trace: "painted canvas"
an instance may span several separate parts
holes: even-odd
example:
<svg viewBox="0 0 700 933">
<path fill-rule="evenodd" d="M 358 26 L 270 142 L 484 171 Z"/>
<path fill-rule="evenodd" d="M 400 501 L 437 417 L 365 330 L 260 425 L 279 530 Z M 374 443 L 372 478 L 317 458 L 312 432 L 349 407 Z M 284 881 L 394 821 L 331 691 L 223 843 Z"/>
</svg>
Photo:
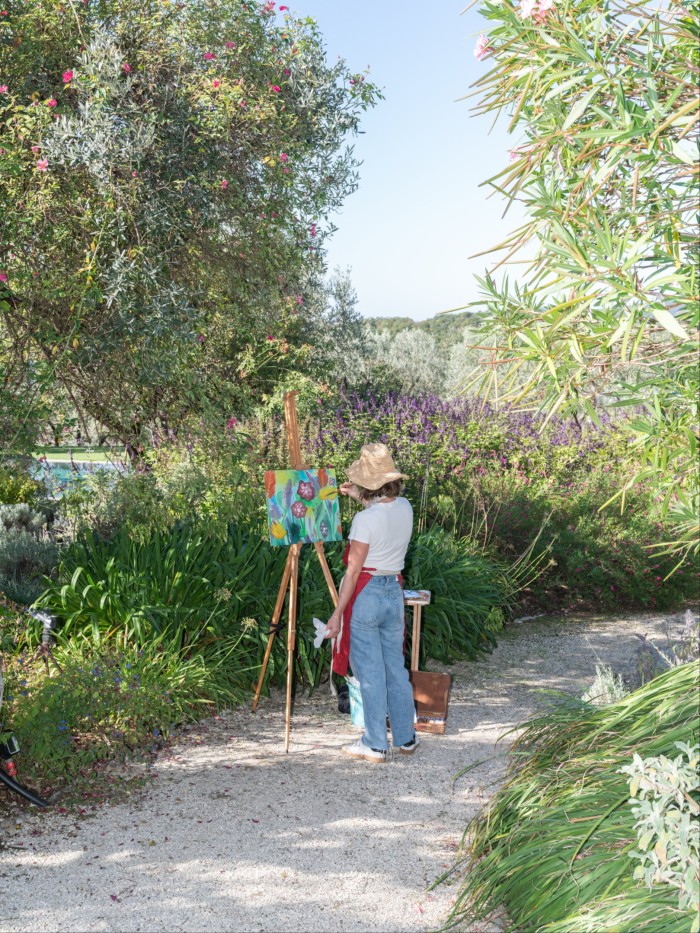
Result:
<svg viewBox="0 0 700 933">
<path fill-rule="evenodd" d="M 285 546 L 296 543 L 332 542 L 342 540 L 337 481 L 334 470 L 321 468 L 317 470 L 293 470 L 267 471 L 264 476 L 271 544 Z"/>
</svg>

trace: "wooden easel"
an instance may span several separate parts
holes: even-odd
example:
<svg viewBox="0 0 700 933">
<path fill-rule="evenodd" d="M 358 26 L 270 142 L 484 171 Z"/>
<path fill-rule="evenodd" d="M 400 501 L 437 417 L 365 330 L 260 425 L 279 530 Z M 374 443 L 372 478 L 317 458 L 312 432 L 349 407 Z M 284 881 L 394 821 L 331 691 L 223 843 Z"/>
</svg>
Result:
<svg viewBox="0 0 700 933">
<path fill-rule="evenodd" d="M 255 693 L 252 709 L 254 713 L 257 708 L 274 638 L 281 627 L 280 620 L 285 599 L 288 591 L 287 668 L 285 723 L 285 752 L 289 751 L 291 720 L 294 657 L 296 642 L 297 597 L 299 574 L 299 557 L 302 545 L 297 543 L 290 546 L 270 626 L 267 645 Z M 291 468 L 297 470 L 308 469 L 308 465 L 303 462 L 300 445 L 296 407 L 296 392 L 286 392 L 284 397 L 285 418 Z M 338 603 L 338 594 L 326 558 L 322 542 L 315 542 L 314 545 L 334 606 Z"/>
</svg>

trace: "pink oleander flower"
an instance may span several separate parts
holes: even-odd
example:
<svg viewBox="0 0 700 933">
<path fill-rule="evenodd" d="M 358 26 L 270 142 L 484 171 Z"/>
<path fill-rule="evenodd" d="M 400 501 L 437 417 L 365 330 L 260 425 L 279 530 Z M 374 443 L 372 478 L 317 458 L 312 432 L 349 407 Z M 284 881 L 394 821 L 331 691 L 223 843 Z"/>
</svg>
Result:
<svg viewBox="0 0 700 933">
<path fill-rule="evenodd" d="M 236 47 L 235 43 L 231 41 L 227 41 L 225 44 L 225 48 L 230 49 L 232 49 Z"/>
<path fill-rule="evenodd" d="M 289 8 L 289 7 L 285 5 L 281 5 L 279 8 L 280 11 L 283 12 L 288 10 Z"/>
<path fill-rule="evenodd" d="M 72 80 L 74 76 L 74 72 L 72 70 L 68 70 L 63 73 L 62 78 L 64 83 L 68 83 Z"/>
<path fill-rule="evenodd" d="M 53 98 L 51 98 L 51 99 L 47 101 L 47 106 L 50 108 L 55 108 L 57 105 L 57 100 Z"/>
<path fill-rule="evenodd" d="M 232 417 L 228 419 L 227 423 L 227 427 L 228 429 L 232 429 L 238 424 L 238 420 L 234 417 Z"/>
<path fill-rule="evenodd" d="M 200 344 L 203 344 L 205 341 L 205 337 L 203 334 L 199 334 L 197 339 Z"/>
<path fill-rule="evenodd" d="M 240 102 L 239 106 L 242 108 L 246 106 L 247 106 L 247 101 L 244 99 L 243 98 Z"/>
<path fill-rule="evenodd" d="M 270 89 L 275 93 L 279 93 L 281 92 L 281 88 L 279 86 L 275 85 L 270 85 Z"/>
<path fill-rule="evenodd" d="M 291 70 L 288 68 L 284 68 L 283 70 L 283 74 L 286 76 L 290 76 L 291 74 Z"/>
<path fill-rule="evenodd" d="M 7 273 L 3 271 L 4 272 L 0 272 L 0 282 L 7 283 L 8 281 L 8 277 Z"/>
<path fill-rule="evenodd" d="M 132 177 L 134 178 L 138 177 L 138 173 L 135 169 L 133 172 L 132 170 Z"/>
<path fill-rule="evenodd" d="M 42 160 L 38 160 L 36 164 L 36 169 L 39 171 L 47 171 L 49 166 L 48 160 L 44 159 Z"/>
<path fill-rule="evenodd" d="M 206 52 L 205 54 L 204 52 L 204 57 L 205 61 L 210 61 L 215 60 L 216 56 L 214 53 L 210 52 Z"/>
<path fill-rule="evenodd" d="M 212 87 L 215 89 L 219 88 L 221 83 L 219 79 L 215 79 L 212 83 Z"/>
<path fill-rule="evenodd" d="M 313 223 L 310 228 L 310 233 L 311 237 L 315 237 L 317 232 L 317 224 Z"/>
<path fill-rule="evenodd" d="M 129 74 L 132 70 L 132 66 L 128 63 L 126 62 L 122 64 L 122 70 L 127 74 Z"/>
<path fill-rule="evenodd" d="M 275 3 L 271 0 L 264 4 L 262 9 L 264 13 L 270 13 L 274 11 Z"/>
<path fill-rule="evenodd" d="M 530 16 L 537 11 L 539 0 L 520 0 L 520 8 L 519 12 L 522 19 L 524 19 Z"/>
<path fill-rule="evenodd" d="M 288 161 L 288 154 L 284 152 L 283 151 L 280 155 L 280 161 L 284 163 Z"/>
<path fill-rule="evenodd" d="M 40 152 L 40 148 L 38 145 L 34 145 L 31 147 L 31 151 L 36 154 Z"/>
<path fill-rule="evenodd" d="M 7 10 L 3 10 L 1 11 L 0 12 L 0 16 L 6 16 L 8 15 L 8 11 Z"/>
<path fill-rule="evenodd" d="M 4 84 L 0 86 L 0 94 L 4 94 L 7 93 L 8 89 L 8 85 Z"/>
<path fill-rule="evenodd" d="M 540 23 L 544 22 L 548 13 L 554 10 L 555 6 L 555 0 L 539 0 L 539 8 L 534 14 L 534 18 Z"/>
<path fill-rule="evenodd" d="M 476 43 L 474 50 L 474 55 L 478 60 L 482 60 L 488 53 L 493 51 L 493 48 L 489 45 L 488 40 L 485 34 L 481 34 Z"/>
<path fill-rule="evenodd" d="M 276 338 L 272 335 L 267 335 L 267 341 L 274 341 L 275 339 Z"/>
<path fill-rule="evenodd" d="M 226 190 L 228 188 L 229 184 L 228 180 L 224 179 L 220 182 L 220 186 L 222 190 Z"/>
</svg>

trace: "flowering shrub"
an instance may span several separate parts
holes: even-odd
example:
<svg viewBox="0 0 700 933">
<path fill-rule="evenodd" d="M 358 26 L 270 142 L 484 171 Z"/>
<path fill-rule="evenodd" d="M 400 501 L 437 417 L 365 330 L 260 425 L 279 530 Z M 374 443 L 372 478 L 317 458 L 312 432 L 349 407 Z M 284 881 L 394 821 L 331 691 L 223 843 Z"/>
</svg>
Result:
<svg viewBox="0 0 700 933">
<path fill-rule="evenodd" d="M 625 435 L 619 424 L 604 416 L 600 427 L 589 423 L 580 426 L 574 419 L 553 418 L 543 431 L 542 419 L 530 413 L 495 408 L 480 399 L 445 400 L 430 394 L 420 396 L 347 393 L 334 403 L 322 395 L 301 415 L 302 445 L 310 463 L 335 465 L 341 471 L 357 456 L 362 443 L 381 440 L 391 448 L 400 469 L 408 474 L 407 495 L 414 501 L 419 528 L 436 524 L 460 536 L 477 532 L 496 556 L 511 563 L 545 527 L 538 546 L 550 548 L 553 562 L 525 598 L 538 605 L 560 604 L 567 608 L 637 606 L 662 609 L 692 597 L 696 581 L 690 561 L 666 581 L 676 562 L 672 557 L 654 554 L 653 546 L 664 540 L 667 532 L 654 496 L 641 481 L 629 493 L 624 515 L 615 506 L 600 510 L 635 466 Z M 278 423 L 247 423 L 260 465 L 283 466 L 287 457 L 284 430 Z"/>
</svg>

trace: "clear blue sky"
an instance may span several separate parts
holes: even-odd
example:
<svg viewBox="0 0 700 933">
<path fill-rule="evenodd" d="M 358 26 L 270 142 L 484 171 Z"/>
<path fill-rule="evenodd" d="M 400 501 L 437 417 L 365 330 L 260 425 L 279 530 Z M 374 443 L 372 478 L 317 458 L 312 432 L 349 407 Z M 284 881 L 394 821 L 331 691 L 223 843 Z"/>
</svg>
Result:
<svg viewBox="0 0 700 933">
<path fill-rule="evenodd" d="M 364 134 L 356 139 L 356 153 L 362 160 L 360 186 L 335 219 L 338 230 L 328 246 L 329 266 L 351 267 L 360 310 L 366 316 L 406 315 L 419 320 L 478 297 L 473 275 L 482 273 L 488 258 L 471 260 L 467 257 L 502 240 L 517 224 L 520 216 L 513 208 L 503 221 L 504 200 L 478 184 L 505 166 L 514 141 L 500 125 L 491 130 L 491 118 L 470 116 L 473 101 L 457 101 L 489 66 L 472 55 L 476 39 L 484 24 L 476 7 L 462 13 L 467 0 L 407 0 L 391 3 L 386 0 L 288 0 L 292 12 L 315 18 L 326 40 L 329 62 L 341 55 L 355 71 L 370 66 L 372 79 L 382 88 L 386 98 L 364 117 Z"/>
</svg>

